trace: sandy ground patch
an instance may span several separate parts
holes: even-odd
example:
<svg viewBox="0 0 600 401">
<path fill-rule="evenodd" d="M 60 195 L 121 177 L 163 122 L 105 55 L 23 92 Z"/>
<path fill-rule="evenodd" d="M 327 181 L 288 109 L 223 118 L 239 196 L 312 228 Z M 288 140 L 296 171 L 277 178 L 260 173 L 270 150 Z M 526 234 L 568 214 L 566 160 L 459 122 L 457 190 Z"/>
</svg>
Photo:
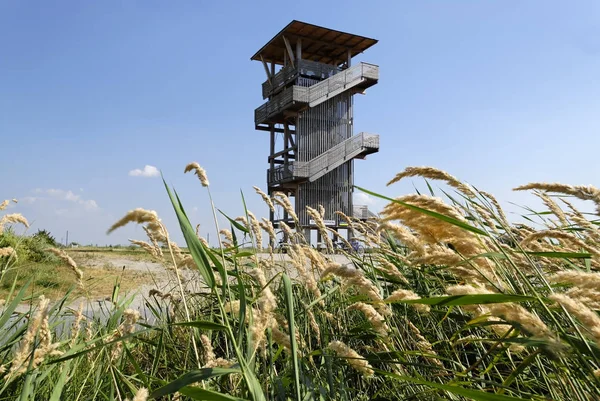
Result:
<svg viewBox="0 0 600 401">
<path fill-rule="evenodd" d="M 69 253 L 86 274 L 88 279 L 85 284 L 89 286 L 89 296 L 75 299 L 69 303 L 69 307 L 76 309 L 83 300 L 87 306 L 88 316 L 98 310 L 109 310 L 113 307 L 110 299 L 114 285 L 118 277 L 120 284 L 120 294 L 133 297 L 131 307 L 147 313 L 143 299 L 154 289 L 164 293 L 180 293 L 175 274 L 172 270 L 167 270 L 164 265 L 153 260 L 144 253 L 140 252 L 119 252 L 91 251 L 79 252 L 73 249 Z M 193 270 L 184 269 L 180 270 L 184 291 L 195 293 L 205 291 L 198 272 Z M 285 254 L 277 254 L 273 257 L 277 265 L 287 265 L 291 259 Z M 350 262 L 348 258 L 342 255 L 329 255 L 328 259 L 334 262 L 345 264 Z M 269 259 L 269 254 L 257 254 L 260 259 Z M 293 271 L 288 270 L 293 279 L 295 275 Z"/>
</svg>

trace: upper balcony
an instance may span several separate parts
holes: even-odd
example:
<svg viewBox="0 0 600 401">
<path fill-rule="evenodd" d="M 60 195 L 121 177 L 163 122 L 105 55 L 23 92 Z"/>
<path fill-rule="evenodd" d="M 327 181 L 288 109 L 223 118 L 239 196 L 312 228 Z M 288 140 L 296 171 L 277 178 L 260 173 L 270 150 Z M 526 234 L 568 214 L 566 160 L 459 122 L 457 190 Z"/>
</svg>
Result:
<svg viewBox="0 0 600 401">
<path fill-rule="evenodd" d="M 270 122 L 275 123 L 283 123 L 285 118 L 284 111 L 296 111 L 307 106 L 309 101 L 308 94 L 308 87 L 292 86 L 285 89 L 270 100 L 255 110 L 255 124 L 257 125 Z"/>
<path fill-rule="evenodd" d="M 335 74 L 341 71 L 340 67 L 334 65 L 321 63 L 308 60 L 297 60 L 295 66 L 288 65 L 275 74 L 271 80 L 268 80 L 262 84 L 262 95 L 264 100 L 275 94 L 291 82 L 295 81 L 298 76 L 302 76 L 319 80 L 326 79 Z"/>
<path fill-rule="evenodd" d="M 282 123 L 286 117 L 284 111 L 298 111 L 308 106 L 313 107 L 343 92 L 353 89 L 361 91 L 377 83 L 379 76 L 379 67 L 375 65 L 366 63 L 360 63 L 353 66 L 311 86 L 306 87 L 295 85 L 286 87 L 279 93 L 275 95 L 267 102 L 255 110 L 255 125 L 270 123 Z"/>
</svg>

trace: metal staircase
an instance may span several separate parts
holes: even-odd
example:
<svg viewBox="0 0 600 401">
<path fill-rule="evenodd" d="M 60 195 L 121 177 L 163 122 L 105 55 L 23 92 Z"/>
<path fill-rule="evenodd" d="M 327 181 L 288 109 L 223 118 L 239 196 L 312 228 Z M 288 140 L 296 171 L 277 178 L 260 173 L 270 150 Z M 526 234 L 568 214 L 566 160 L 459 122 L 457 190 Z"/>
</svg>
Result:
<svg viewBox="0 0 600 401">
<path fill-rule="evenodd" d="M 334 146 L 322 154 L 306 162 L 301 162 L 297 161 L 286 166 L 278 166 L 273 169 L 268 171 L 268 176 L 267 181 L 271 184 L 294 181 L 315 181 L 334 169 L 355 158 L 364 158 L 366 155 L 378 152 L 379 148 L 379 135 L 364 133 L 364 132 L 353 136 Z"/>
<path fill-rule="evenodd" d="M 322 154 L 314 158 L 307 162 L 296 162 L 297 169 L 305 174 L 310 182 L 314 181 L 348 161 L 357 158 L 362 158 L 369 154 L 378 152 L 379 148 L 379 136 L 374 134 L 369 134 L 363 132 L 353 136 L 334 146 Z"/>
</svg>

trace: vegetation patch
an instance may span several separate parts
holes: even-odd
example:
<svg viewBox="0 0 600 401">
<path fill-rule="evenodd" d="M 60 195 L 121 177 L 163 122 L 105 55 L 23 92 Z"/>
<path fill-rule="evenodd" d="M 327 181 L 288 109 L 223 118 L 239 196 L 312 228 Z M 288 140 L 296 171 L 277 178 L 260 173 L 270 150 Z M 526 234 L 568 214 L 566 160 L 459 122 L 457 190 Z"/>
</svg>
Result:
<svg viewBox="0 0 600 401">
<path fill-rule="evenodd" d="M 380 217 L 363 222 L 343 215 L 365 252 L 345 252 L 347 263 L 336 263 L 331 253 L 318 251 L 285 225 L 277 228 L 247 212 L 238 218 L 228 218 L 229 227 L 216 227 L 221 234 L 219 249 L 210 249 L 188 219 L 181 199 L 165 185 L 187 245 L 185 250 L 172 243 L 169 232 L 156 212 L 135 208 L 110 227 L 109 232 L 128 224 L 143 224 L 148 239 L 133 242 L 172 279 L 172 290 L 150 289 L 140 310 L 131 307 L 132 299 L 123 288 L 137 286 L 136 278 L 117 268 L 85 268 L 97 255 L 89 250 L 59 250 L 42 234 L 33 242 L 4 228 L 0 251 L 0 287 L 4 298 L 0 318 L 0 399 L 137 400 L 438 400 L 594 400 L 600 398 L 600 235 L 597 218 L 600 211 L 600 190 L 590 186 L 532 183 L 516 189 L 530 191 L 541 199 L 547 210 L 526 212 L 527 225 L 510 221 L 495 198 L 435 168 L 411 167 L 396 175 L 390 184 L 411 176 L 427 179 L 428 192 L 390 198 Z M 117 282 L 104 309 L 93 310 L 90 296 L 77 307 L 67 306 L 67 294 L 57 301 L 49 299 L 67 288 L 88 295 L 111 284 L 101 276 L 112 271 Z M 279 194 L 273 199 L 257 190 L 266 203 L 291 210 L 290 201 Z M 211 194 L 206 172 L 195 162 L 185 169 L 197 174 L 203 187 Z M 309 211 L 324 237 L 330 236 L 319 209 Z M 284 232 L 289 244 L 286 255 L 274 253 L 274 245 Z M 574 200 L 591 203 L 597 210 L 586 214 L 574 206 Z M 33 261 L 41 255 L 26 248 L 39 246 L 38 241 L 47 242 L 39 249 L 53 259 Z M 28 223 L 22 217 L 11 215 L 0 226 Z M 435 179 L 447 187 L 438 197 L 430 183 Z M 27 300 L 32 305 L 23 313 L 17 307 Z"/>
</svg>

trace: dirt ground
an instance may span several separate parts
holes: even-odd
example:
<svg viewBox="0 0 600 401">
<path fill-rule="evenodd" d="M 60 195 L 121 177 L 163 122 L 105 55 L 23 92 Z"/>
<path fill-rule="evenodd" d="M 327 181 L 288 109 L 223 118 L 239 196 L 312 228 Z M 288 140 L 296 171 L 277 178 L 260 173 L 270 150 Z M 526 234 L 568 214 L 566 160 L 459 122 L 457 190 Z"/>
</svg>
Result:
<svg viewBox="0 0 600 401">
<path fill-rule="evenodd" d="M 87 287 L 86 292 L 72 301 L 70 305 L 75 308 L 82 300 L 94 308 L 108 306 L 115 283 L 119 281 L 120 294 L 132 296 L 133 300 L 131 307 L 144 310 L 144 297 L 148 297 L 149 292 L 154 289 L 164 293 L 179 293 L 177 281 L 173 271 L 168 269 L 162 264 L 155 261 L 144 252 L 138 251 L 70 250 L 69 253 L 84 272 L 84 281 Z M 194 292 L 203 291 L 198 271 L 183 269 L 180 273 L 185 291 Z M 280 265 L 286 265 L 290 260 L 286 254 L 275 254 L 275 262 Z M 334 255 L 329 258 L 338 263 L 346 264 L 350 261 L 344 255 Z M 269 254 L 259 254 L 258 258 L 268 258 Z"/>
</svg>

